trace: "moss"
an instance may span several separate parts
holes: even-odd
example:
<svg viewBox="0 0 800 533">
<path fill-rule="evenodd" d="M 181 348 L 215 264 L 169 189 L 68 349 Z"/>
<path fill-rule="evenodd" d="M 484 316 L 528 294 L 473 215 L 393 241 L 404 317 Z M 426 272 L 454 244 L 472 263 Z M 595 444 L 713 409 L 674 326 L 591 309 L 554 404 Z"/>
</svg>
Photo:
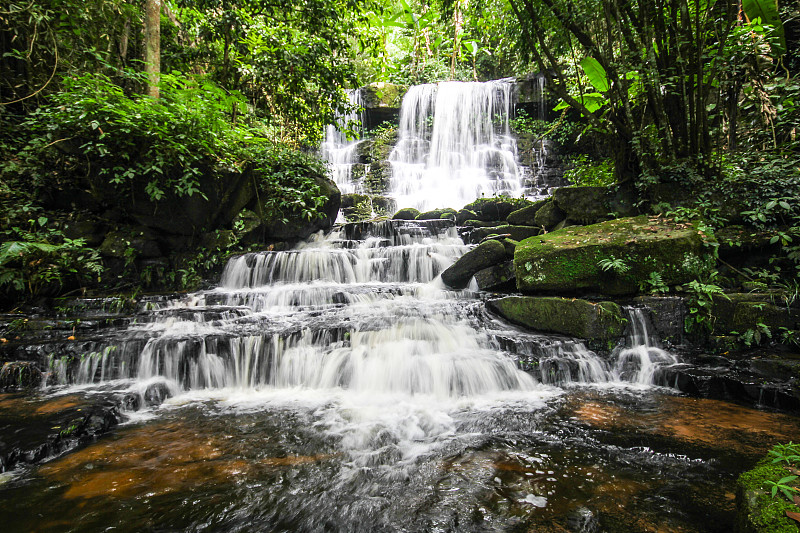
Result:
<svg viewBox="0 0 800 533">
<path fill-rule="evenodd" d="M 538 209 L 534 216 L 534 224 L 540 227 L 544 227 L 549 230 L 553 229 L 558 224 L 566 218 L 566 214 L 562 211 L 554 201 L 548 201 Z"/>
<path fill-rule="evenodd" d="M 408 90 L 408 86 L 395 84 L 386 82 L 374 82 L 362 88 L 363 107 L 370 108 L 382 107 L 391 108 L 400 108 L 403 97 Z"/>
<path fill-rule="evenodd" d="M 756 533 L 797 533 L 800 529 L 797 524 L 786 516 L 786 511 L 795 512 L 800 512 L 800 508 L 779 495 L 773 499 L 766 485 L 766 481 L 776 481 L 788 475 L 788 470 L 779 464 L 772 464 L 769 458 L 764 458 L 753 469 L 741 474 L 737 481 L 737 502 L 739 530 Z"/>
<path fill-rule="evenodd" d="M 640 282 L 648 278 L 651 272 L 658 272 L 667 285 L 686 283 L 695 277 L 694 266 L 703 256 L 705 239 L 711 240 L 691 224 L 678 224 L 670 220 L 640 216 L 609 221 L 582 227 L 571 227 L 522 241 L 516 249 L 515 259 L 518 287 L 523 292 L 593 290 L 612 295 L 636 293 Z M 598 264 L 601 260 L 621 260 L 627 268 L 625 272 L 603 271 Z"/>
<path fill-rule="evenodd" d="M 422 213 L 417 216 L 417 220 L 432 220 L 446 218 L 455 218 L 456 212 L 453 208 L 445 208 L 443 209 L 437 209 L 429 211 Z"/>
<path fill-rule="evenodd" d="M 417 218 L 420 213 L 417 209 L 413 208 L 403 208 L 396 212 L 392 218 L 395 220 L 413 220 Z"/>
<path fill-rule="evenodd" d="M 589 340 L 597 341 L 605 348 L 612 348 L 623 334 L 627 321 L 623 316 L 620 306 L 612 302 L 604 302 L 596 303 L 585 300 L 554 297 L 508 297 L 489 301 L 489 308 L 512 322 L 538 331 L 553 332 Z"/>
<path fill-rule="evenodd" d="M 472 211 L 477 214 L 477 218 L 482 221 L 505 220 L 510 213 L 532 204 L 532 201 L 522 198 L 514 198 L 506 196 L 500 196 L 489 198 L 481 198 L 463 207 L 464 210 Z"/>
</svg>

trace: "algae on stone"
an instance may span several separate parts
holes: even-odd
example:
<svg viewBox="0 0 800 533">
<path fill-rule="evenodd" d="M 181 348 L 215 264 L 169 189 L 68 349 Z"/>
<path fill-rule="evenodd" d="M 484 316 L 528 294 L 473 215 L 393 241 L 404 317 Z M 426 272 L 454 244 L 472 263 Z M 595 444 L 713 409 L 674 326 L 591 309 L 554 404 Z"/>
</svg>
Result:
<svg viewBox="0 0 800 533">
<path fill-rule="evenodd" d="M 588 340 L 598 341 L 607 347 L 611 347 L 623 335 L 627 322 L 619 305 L 612 302 L 602 302 L 596 303 L 585 300 L 554 297 L 512 296 L 489 301 L 488 305 L 491 310 L 512 322 L 539 331 L 557 333 Z"/>
<path fill-rule="evenodd" d="M 705 242 L 714 240 L 691 224 L 680 224 L 668 219 L 640 216 L 614 220 L 583 227 L 571 227 L 524 240 L 516 247 L 515 264 L 518 289 L 523 292 L 558 291 L 567 292 L 594 291 L 609 295 L 633 294 L 637 292 L 640 283 L 653 272 L 658 272 L 667 285 L 684 284 L 696 278 L 696 265 L 702 262 Z M 619 261 L 627 268 L 624 272 L 604 271 L 599 264 L 602 260 Z"/>
</svg>

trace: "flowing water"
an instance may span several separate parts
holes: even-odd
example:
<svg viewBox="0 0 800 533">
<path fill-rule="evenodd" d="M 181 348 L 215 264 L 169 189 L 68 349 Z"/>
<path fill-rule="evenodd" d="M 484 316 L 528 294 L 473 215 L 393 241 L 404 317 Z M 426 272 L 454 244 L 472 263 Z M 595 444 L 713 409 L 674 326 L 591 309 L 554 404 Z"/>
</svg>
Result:
<svg viewBox="0 0 800 533">
<path fill-rule="evenodd" d="M 321 148 L 321 156 L 328 161 L 331 172 L 331 177 L 343 194 L 363 192 L 361 185 L 354 179 L 353 172 L 354 165 L 357 160 L 357 149 L 360 142 L 361 126 L 363 122 L 361 114 L 362 99 L 360 90 L 348 90 L 348 96 L 350 111 L 340 116 L 337 124 L 326 126 L 325 135 Z"/>
<path fill-rule="evenodd" d="M 610 356 L 601 358 L 577 340 L 522 331 L 487 313 L 479 292 L 444 290 L 437 275 L 467 250 L 449 221 L 391 221 L 349 225 L 292 251 L 245 254 L 229 261 L 218 288 L 151 304 L 114 338 L 98 340 L 81 360 L 53 362 L 52 384 L 33 405 L 43 415 L 101 397 L 140 394 L 142 409 L 127 412 L 131 420 L 99 441 L 35 467 L 20 467 L 0 481 L 4 502 L 0 517 L 11 531 L 181 530 L 200 531 L 728 531 L 732 523 L 733 476 L 775 440 L 799 435 L 797 419 L 706 400 L 687 399 L 656 386 L 668 368 L 681 363 L 647 333 L 644 310 L 630 309 L 631 335 Z M 17 399 L 0 403 L 13 410 Z"/>
</svg>

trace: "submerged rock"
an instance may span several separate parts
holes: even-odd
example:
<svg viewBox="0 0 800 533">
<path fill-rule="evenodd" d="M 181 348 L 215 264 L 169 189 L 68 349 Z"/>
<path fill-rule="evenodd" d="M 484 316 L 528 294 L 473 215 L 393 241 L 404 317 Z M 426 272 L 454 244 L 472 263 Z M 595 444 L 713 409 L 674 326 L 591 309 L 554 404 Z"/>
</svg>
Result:
<svg viewBox="0 0 800 533">
<path fill-rule="evenodd" d="M 585 300 L 554 297 L 539 297 L 512 296 L 488 301 L 488 308 L 511 322 L 539 331 L 557 333 L 599 342 L 610 349 L 624 333 L 627 322 L 619 305 L 612 302 L 602 302 L 596 303 Z"/>
<path fill-rule="evenodd" d="M 460 289 L 464 288 L 468 285 L 471 278 L 479 271 L 500 263 L 506 259 L 507 255 L 505 246 L 500 242 L 495 240 L 491 240 L 483 243 L 465 254 L 441 274 L 442 281 L 448 286 L 455 289 Z"/>
<path fill-rule="evenodd" d="M 523 240 L 517 247 L 514 257 L 518 289 L 523 292 L 560 291 L 571 293 L 582 291 L 595 291 L 609 295 L 633 294 L 637 292 L 640 284 L 654 272 L 659 273 L 664 284 L 671 285 L 686 283 L 696 278 L 698 269 L 704 268 L 704 245 L 710 238 L 691 224 L 680 224 L 668 219 L 641 216 L 614 220 L 588 226 L 567 228 L 551 233 Z"/>
</svg>

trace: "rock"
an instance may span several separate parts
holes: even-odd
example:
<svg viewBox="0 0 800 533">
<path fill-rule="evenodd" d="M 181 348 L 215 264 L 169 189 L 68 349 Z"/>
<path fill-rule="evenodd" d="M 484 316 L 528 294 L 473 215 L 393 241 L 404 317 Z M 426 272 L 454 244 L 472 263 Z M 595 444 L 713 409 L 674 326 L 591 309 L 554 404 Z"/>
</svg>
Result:
<svg viewBox="0 0 800 533">
<path fill-rule="evenodd" d="M 450 218 L 455 219 L 456 213 L 455 209 L 449 208 L 442 209 L 437 209 L 421 213 L 417 216 L 417 220 L 436 220 L 444 218 Z"/>
<path fill-rule="evenodd" d="M 524 240 L 517 246 L 514 258 L 518 289 L 523 292 L 558 291 L 573 293 L 579 291 L 595 291 L 609 295 L 633 294 L 638 291 L 639 283 L 648 278 L 652 272 L 658 272 L 666 285 L 683 284 L 695 279 L 698 267 L 702 267 L 706 241 L 713 240 L 691 224 L 679 224 L 667 219 L 641 216 L 608 221 L 588 226 L 566 228 L 559 231 Z M 624 271 L 604 270 L 598 264 L 604 260 L 618 262 Z"/>
<path fill-rule="evenodd" d="M 557 333 L 598 342 L 612 348 L 624 333 L 627 322 L 619 305 L 612 302 L 602 302 L 596 303 L 585 300 L 554 297 L 540 297 L 511 296 L 487 302 L 488 308 L 511 322 L 539 331 Z"/>
<path fill-rule="evenodd" d="M 719 335 L 723 335 L 735 332 L 740 335 L 751 329 L 755 331 L 759 329 L 758 323 L 768 327 L 773 333 L 777 333 L 780 328 L 793 329 L 800 327 L 800 314 L 798 310 L 787 306 L 782 303 L 778 295 L 766 293 L 722 294 L 713 295 L 713 306 L 710 313 L 715 317 L 714 332 Z"/>
<path fill-rule="evenodd" d="M 792 504 L 781 496 L 773 498 L 767 488 L 767 481 L 777 482 L 782 478 L 787 476 L 787 469 L 781 464 L 772 463 L 772 458 L 769 456 L 764 458 L 752 469 L 741 474 L 737 480 L 736 487 L 737 532 L 745 533 L 782 533 L 797 532 L 799 528 L 796 522 L 786 516 L 786 511 L 798 513 L 798 506 Z"/>
<path fill-rule="evenodd" d="M 555 204 L 566 214 L 566 218 L 583 224 L 592 224 L 613 218 L 608 214 L 612 211 L 609 201 L 610 192 L 608 187 L 597 186 L 599 187 L 564 187 L 556 189 L 553 196 Z"/>
<path fill-rule="evenodd" d="M 319 231 L 329 231 L 337 217 L 341 201 L 341 194 L 335 183 L 326 176 L 313 176 L 314 183 L 320 187 L 320 196 L 325 200 L 320 210 L 321 216 L 310 220 L 306 219 L 300 212 L 291 212 L 283 214 L 289 220 L 285 222 L 281 220 L 264 220 L 263 226 L 265 237 L 280 240 L 287 240 L 304 239 Z M 255 211 L 263 219 L 264 213 L 257 204 Z"/>
<path fill-rule="evenodd" d="M 355 207 L 359 204 L 365 201 L 369 201 L 370 197 L 364 194 L 350 193 L 348 194 L 342 194 L 341 199 L 340 208 L 342 209 Z"/>
<path fill-rule="evenodd" d="M 487 228 L 500 226 L 505 225 L 503 221 L 490 221 L 486 222 L 478 220 L 473 220 L 471 219 L 464 222 L 463 227 L 483 228 Z"/>
<path fill-rule="evenodd" d="M 388 193 L 391 177 L 391 164 L 387 161 L 382 161 L 370 166 L 369 172 L 365 175 L 363 184 L 366 191 L 371 194 L 380 195 Z"/>
<path fill-rule="evenodd" d="M 236 236 L 234 230 L 218 230 L 202 234 L 200 240 L 200 246 L 207 250 L 223 250 L 228 248 L 236 242 Z"/>
<path fill-rule="evenodd" d="M 480 290 L 490 290 L 515 289 L 515 272 L 512 260 L 483 269 L 475 273 L 474 276 Z"/>
<path fill-rule="evenodd" d="M 531 204 L 530 200 L 512 198 L 503 196 L 488 198 L 481 198 L 463 207 L 463 209 L 475 212 L 478 220 L 484 221 L 505 220 L 510 213 L 521 208 Z"/>
<path fill-rule="evenodd" d="M 63 228 L 64 236 L 70 239 L 76 239 L 83 238 L 87 246 L 94 247 L 99 246 L 104 240 L 106 233 L 106 226 L 97 220 L 85 219 L 79 219 L 74 221 L 70 220 L 65 222 Z"/>
<path fill-rule="evenodd" d="M 408 90 L 408 86 L 384 82 L 375 82 L 361 88 L 362 107 L 367 108 L 400 108 L 403 97 Z"/>
<path fill-rule="evenodd" d="M 678 345 L 683 344 L 684 326 L 684 319 L 687 312 L 686 305 L 683 298 L 672 296 L 639 296 L 634 300 L 637 305 L 642 305 L 650 310 L 650 321 L 658 337 L 664 342 L 674 345 Z"/>
<path fill-rule="evenodd" d="M 153 258 L 163 256 L 157 241 L 152 237 L 152 233 L 148 228 L 122 227 L 108 233 L 99 248 L 100 253 L 105 256 L 126 259 L 133 257 Z"/>
<path fill-rule="evenodd" d="M 395 211 L 397 207 L 396 202 L 393 198 L 384 196 L 374 196 L 372 199 L 372 203 L 373 209 L 376 213 L 382 216 L 387 215 Z"/>
<path fill-rule="evenodd" d="M 403 208 L 396 212 L 392 218 L 394 220 L 414 220 L 419 217 L 420 213 L 417 209 L 413 208 Z"/>
<path fill-rule="evenodd" d="M 529 226 L 517 226 L 504 225 L 500 226 L 480 228 L 472 230 L 469 235 L 469 241 L 472 243 L 480 242 L 491 235 L 507 235 L 512 239 L 516 241 L 521 241 L 530 237 L 539 235 L 542 232 L 540 228 Z"/>
<path fill-rule="evenodd" d="M 549 231 L 559 223 L 566 218 L 566 214 L 558 207 L 552 199 L 547 201 L 539 208 L 534 216 L 534 226 L 543 227 Z"/>
<path fill-rule="evenodd" d="M 466 287 L 475 273 L 486 268 L 496 265 L 504 261 L 506 254 L 505 248 L 502 243 L 495 240 L 491 240 L 484 243 L 471 250 L 465 254 L 449 267 L 441 274 L 442 281 L 448 286 L 455 289 L 461 289 Z"/>
<path fill-rule="evenodd" d="M 506 219 L 509 225 L 513 225 L 536 226 L 535 216 L 538 211 L 547 201 L 547 198 L 536 202 L 530 205 L 517 210 L 510 213 Z"/>
<path fill-rule="evenodd" d="M 165 382 L 157 382 L 151 384 L 147 387 L 143 396 L 144 402 L 147 406 L 160 406 L 165 400 L 171 398 L 172 394 Z"/>
<path fill-rule="evenodd" d="M 0 390 L 15 389 L 29 389 L 38 387 L 41 383 L 43 375 L 39 369 L 34 363 L 25 361 L 19 361 L 15 362 L 6 362 L 0 370 Z"/>
<path fill-rule="evenodd" d="M 242 170 L 215 165 L 202 169 L 198 179 L 200 193 L 189 196 L 179 196 L 168 190 L 160 201 L 151 201 L 144 189 L 144 182 L 134 191 L 134 200 L 120 207 L 126 211 L 141 225 L 166 233 L 191 236 L 204 229 L 212 229 L 229 225 L 238 213 L 254 199 L 255 193 L 253 171 L 248 167 Z M 104 184 L 97 192 L 105 196 L 112 195 L 105 201 L 113 205 L 119 203 L 119 193 Z"/>
<path fill-rule="evenodd" d="M 477 214 L 473 211 L 465 209 L 462 209 L 457 212 L 456 217 L 456 224 L 460 226 L 464 226 L 466 222 L 477 218 Z"/>
</svg>

